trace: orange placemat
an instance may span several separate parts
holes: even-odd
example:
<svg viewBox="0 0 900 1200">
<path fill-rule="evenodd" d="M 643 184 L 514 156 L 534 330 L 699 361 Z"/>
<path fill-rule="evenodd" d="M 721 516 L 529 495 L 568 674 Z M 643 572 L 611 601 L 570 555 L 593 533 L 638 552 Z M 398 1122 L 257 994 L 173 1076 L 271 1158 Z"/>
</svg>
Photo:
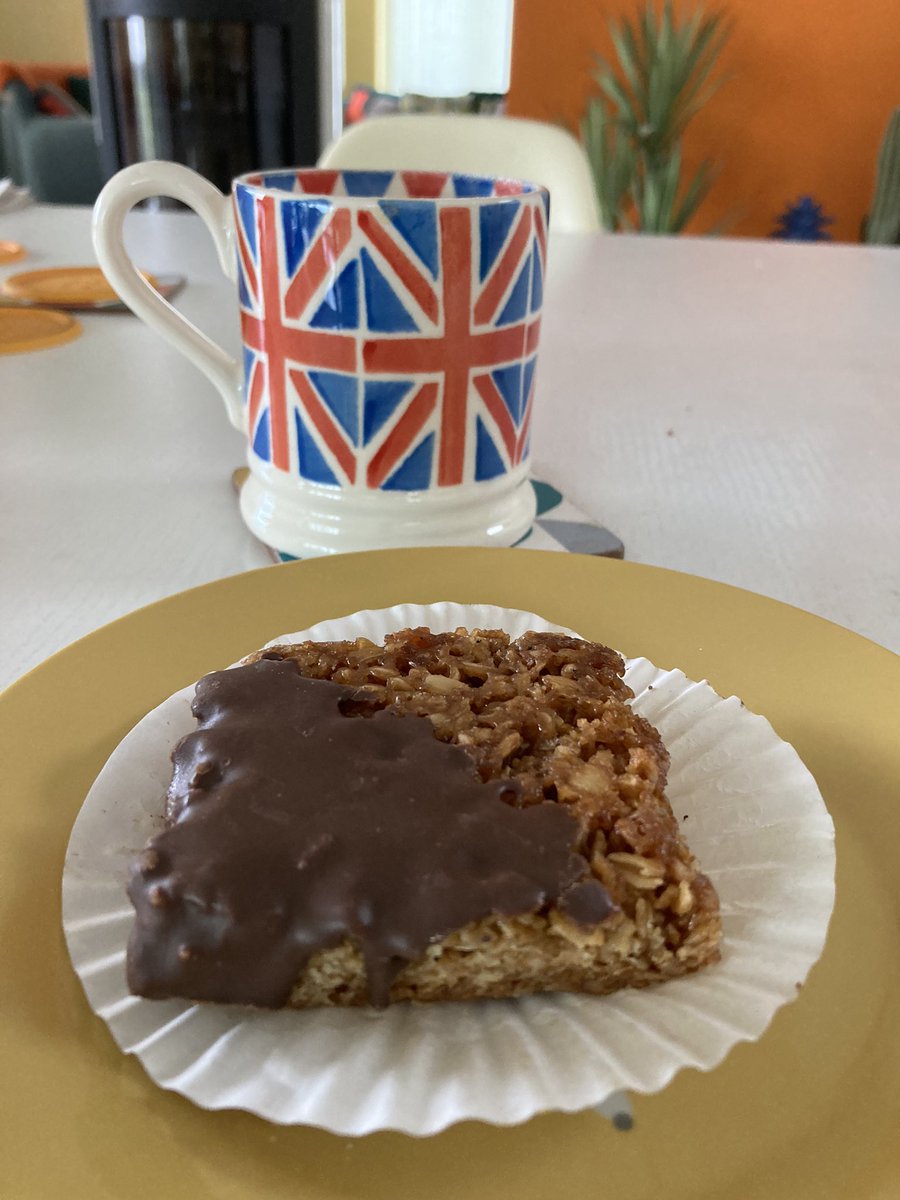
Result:
<svg viewBox="0 0 900 1200">
<path fill-rule="evenodd" d="M 23 246 L 17 242 L 5 240 L 0 240 L 0 265 L 4 265 L 14 263 L 23 259 L 27 256 L 27 252 Z"/>
<path fill-rule="evenodd" d="M 0 354 L 19 353 L 48 348 L 74 340 L 82 332 L 82 326 L 75 318 L 66 313 L 50 310 L 34 309 L 0 308 Z"/>
<path fill-rule="evenodd" d="M 91 305 L 115 303 L 119 302 L 119 297 L 98 267 L 76 266 L 78 267 L 50 268 L 18 273 L 7 278 L 2 285 L 2 293 L 15 298 L 41 304 Z M 148 275 L 144 277 L 155 287 L 157 281 Z"/>
</svg>

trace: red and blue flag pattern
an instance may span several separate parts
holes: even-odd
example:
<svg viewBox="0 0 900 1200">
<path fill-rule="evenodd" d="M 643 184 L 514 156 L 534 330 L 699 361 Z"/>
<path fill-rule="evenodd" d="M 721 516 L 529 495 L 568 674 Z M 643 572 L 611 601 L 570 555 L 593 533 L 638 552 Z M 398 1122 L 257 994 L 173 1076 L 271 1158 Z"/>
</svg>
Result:
<svg viewBox="0 0 900 1200">
<path fill-rule="evenodd" d="M 525 467 L 528 455 L 546 257 L 547 193 L 530 185 L 444 173 L 311 170 L 248 178 L 264 190 L 238 183 L 235 200 L 248 433 L 254 454 L 274 467 L 319 485 L 404 491 L 488 481 Z"/>
</svg>

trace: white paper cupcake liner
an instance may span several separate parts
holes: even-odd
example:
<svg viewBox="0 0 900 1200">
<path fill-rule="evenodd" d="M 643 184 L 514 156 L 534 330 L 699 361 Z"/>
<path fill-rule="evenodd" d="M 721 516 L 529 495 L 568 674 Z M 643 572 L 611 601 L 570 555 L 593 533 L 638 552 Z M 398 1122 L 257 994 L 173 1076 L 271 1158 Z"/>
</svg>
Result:
<svg viewBox="0 0 900 1200">
<path fill-rule="evenodd" d="M 189 709 L 193 687 L 178 692 L 143 719 L 117 747 L 95 782 L 74 825 L 63 875 L 63 925 L 71 957 L 93 1010 L 105 1020 L 122 1051 L 136 1054 L 153 1080 L 209 1109 L 242 1108 L 279 1123 L 313 1125 L 351 1136 L 388 1128 L 425 1136 L 467 1118 L 512 1125 L 544 1110 L 574 1111 L 597 1105 L 615 1091 L 656 1092 L 684 1067 L 713 1068 L 739 1042 L 758 1039 L 780 1006 L 792 999 L 822 951 L 834 898 L 834 830 L 817 785 L 793 749 L 736 698 L 723 699 L 709 686 L 639 659 L 629 660 L 626 678 L 636 695 L 634 707 L 658 728 L 672 757 L 667 794 L 698 860 L 719 891 L 723 921 L 723 961 L 699 973 L 642 991 L 626 990 L 607 997 L 548 995 L 505 1001 L 392 1006 L 385 1011 L 344 1009 L 264 1012 L 178 1001 L 147 1001 L 127 993 L 124 954 L 134 914 L 124 892 L 130 859 L 162 825 L 161 809 L 170 774 L 169 751 L 195 725 Z M 368 637 L 379 643 L 386 633 L 409 626 L 503 628 L 515 637 L 528 630 L 560 630 L 533 613 L 443 602 L 356 613 L 272 642 Z"/>
</svg>

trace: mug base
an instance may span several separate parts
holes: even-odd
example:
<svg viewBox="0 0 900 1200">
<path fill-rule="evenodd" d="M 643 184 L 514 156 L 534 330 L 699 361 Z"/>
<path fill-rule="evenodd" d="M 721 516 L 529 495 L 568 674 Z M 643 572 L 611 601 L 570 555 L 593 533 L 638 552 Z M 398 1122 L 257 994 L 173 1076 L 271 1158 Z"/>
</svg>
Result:
<svg viewBox="0 0 900 1200">
<path fill-rule="evenodd" d="M 250 473 L 240 492 L 240 509 L 246 525 L 259 540 L 282 553 L 301 558 L 368 550 L 449 545 L 509 547 L 529 532 L 536 515 L 536 500 L 526 464 L 498 480 L 419 492 L 389 493 L 314 485 L 301 480 L 285 480 L 284 474 L 250 455 Z"/>
</svg>

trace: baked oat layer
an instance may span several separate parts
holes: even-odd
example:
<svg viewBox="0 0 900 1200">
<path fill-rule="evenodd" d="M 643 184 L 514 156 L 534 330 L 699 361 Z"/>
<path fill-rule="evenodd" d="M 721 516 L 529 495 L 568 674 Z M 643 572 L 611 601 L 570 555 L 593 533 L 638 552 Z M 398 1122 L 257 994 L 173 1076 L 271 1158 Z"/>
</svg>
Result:
<svg viewBox="0 0 900 1200">
<path fill-rule="evenodd" d="M 362 718 L 383 707 L 428 717 L 438 739 L 464 747 L 484 780 L 516 779 L 510 801 L 523 805 L 549 800 L 566 806 L 579 825 L 577 849 L 617 907 L 599 926 L 581 926 L 554 906 L 515 918 L 486 917 L 429 946 L 424 957 L 407 965 L 391 984 L 390 1001 L 458 1000 L 552 991 L 607 993 L 626 986 L 640 987 L 691 972 L 718 959 L 721 930 L 717 894 L 691 854 L 665 795 L 668 755 L 655 728 L 632 711 L 621 656 L 604 646 L 556 634 L 529 633 L 512 642 L 503 631 L 483 630 L 436 634 L 422 628 L 390 634 L 382 647 L 367 641 L 283 645 L 253 654 L 245 662 L 276 655 L 295 661 L 304 677 L 330 680 L 357 688 L 350 714 Z M 294 988 L 289 1003 L 295 1007 L 367 1004 L 366 979 L 361 951 L 348 941 L 313 956 Z"/>
</svg>

